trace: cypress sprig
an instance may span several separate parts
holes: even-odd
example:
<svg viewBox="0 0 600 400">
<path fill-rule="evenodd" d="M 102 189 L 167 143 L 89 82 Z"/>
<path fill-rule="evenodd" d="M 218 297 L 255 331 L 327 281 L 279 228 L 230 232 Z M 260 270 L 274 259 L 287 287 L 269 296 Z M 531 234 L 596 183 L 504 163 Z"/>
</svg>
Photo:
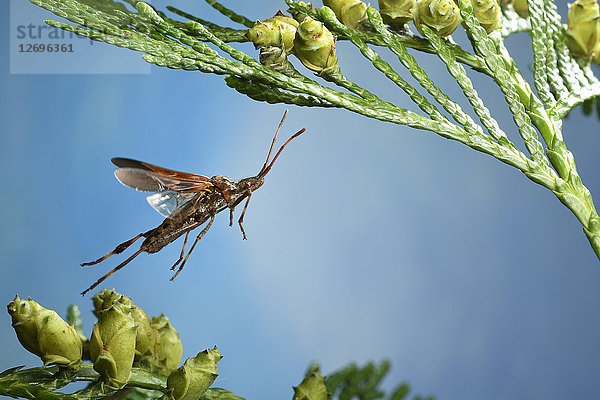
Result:
<svg viewBox="0 0 600 400">
<path fill-rule="evenodd" d="M 559 22 L 555 4 L 544 2 L 532 1 L 529 6 L 533 10 L 531 14 L 532 28 L 531 32 L 534 55 L 534 59 L 538 59 L 534 74 L 537 89 L 540 96 L 549 108 L 556 103 L 552 101 L 555 97 L 559 99 L 568 95 L 568 89 L 564 80 L 560 73 L 556 51 L 556 43 L 555 42 L 558 38 L 557 32 L 564 27 Z M 542 89 L 537 87 L 543 84 L 544 79 L 551 86 L 554 96 L 549 92 L 548 88 Z M 550 96 L 550 100 L 545 100 L 544 96 Z M 547 91 L 542 95 L 539 91 Z"/>
<path fill-rule="evenodd" d="M 312 9 L 292 0 L 284 0 L 293 13 L 306 14 L 323 23 L 341 40 L 348 40 L 370 61 L 371 65 L 410 97 L 423 114 L 398 107 L 344 75 L 338 67 L 327 68 L 315 77 L 302 76 L 290 65 L 286 68 L 261 64 L 256 58 L 227 44 L 245 41 L 244 30 L 223 27 L 172 7 L 170 11 L 191 21 L 186 23 L 173 20 L 150 6 L 127 0 L 141 11 L 135 14 L 108 0 L 97 0 L 92 7 L 77 0 L 30 0 L 71 21 L 75 25 L 53 22 L 48 24 L 97 40 L 142 52 L 145 60 L 160 66 L 224 75 L 227 85 L 255 100 L 275 103 L 342 108 L 369 117 L 436 133 L 443 137 L 459 141 L 521 170 L 527 177 L 551 190 L 578 218 L 596 253 L 600 259 L 600 222 L 590 194 L 578 175 L 573 157 L 563 141 L 561 120 L 571 108 L 600 95 L 600 83 L 589 66 L 584 61 L 573 58 L 567 45 L 565 30 L 553 2 L 546 0 L 530 0 L 529 19 L 524 19 L 508 9 L 502 15 L 502 30 L 487 34 L 473 15 L 470 1 L 459 0 L 465 30 L 474 50 L 473 55 L 450 40 L 439 39 L 424 27 L 424 37 L 415 36 L 408 30 L 391 32 L 385 27 L 374 9 L 368 9 L 369 23 L 362 26 L 362 30 L 348 28 L 339 22 L 328 8 Z M 524 154 L 508 138 L 479 96 L 465 70 L 465 66 L 492 78 L 503 94 L 528 153 Z M 438 55 L 460 87 L 479 119 L 478 123 L 455 100 L 445 95 L 409 52 L 414 50 Z M 533 66 L 535 93 L 522 75 L 503 42 L 504 37 L 521 30 L 528 30 L 532 36 Z M 393 64 L 383 60 L 374 46 L 385 47 L 391 51 L 427 93 L 422 93 L 402 78 Z M 233 21 L 248 28 L 255 22 L 223 6 L 215 0 L 206 0 L 209 4 Z M 339 89 L 323 84 L 322 78 L 337 85 Z M 429 95 L 442 107 L 432 104 Z"/>
<path fill-rule="evenodd" d="M 157 376 L 141 369 L 134 368 L 126 389 L 116 390 L 105 385 L 93 384 L 73 394 L 66 394 L 54 391 L 74 382 L 87 382 L 94 383 L 98 381 L 99 374 L 93 370 L 92 364 L 82 364 L 78 371 L 68 371 L 62 370 L 57 367 L 43 367 L 24 369 L 20 367 L 12 368 L 0 373 L 0 395 L 33 399 L 68 400 L 79 400 L 83 399 L 94 400 L 106 398 L 119 392 L 130 390 L 134 388 L 141 389 L 138 395 L 148 399 L 157 399 L 166 391 L 166 377 Z M 199 400 L 244 400 L 225 389 L 218 388 L 209 388 Z"/>
<path fill-rule="evenodd" d="M 344 368 L 334 372 L 326 377 L 325 382 L 326 387 L 331 399 L 338 399 L 342 400 L 351 399 L 358 399 L 369 400 L 373 399 L 400 400 L 408 400 L 411 389 L 407 383 L 403 383 L 395 387 L 387 396 L 380 387 L 381 382 L 389 372 L 391 365 L 389 361 L 385 360 L 378 364 L 370 362 L 363 366 L 359 366 L 353 363 Z M 412 400 L 434 400 L 433 396 L 423 397 L 419 395 L 413 395 Z M 312 365 L 307 372 L 307 376 L 311 371 Z"/>
<path fill-rule="evenodd" d="M 590 100 L 599 99 L 598 93 L 600 90 L 600 83 L 595 83 L 575 92 L 570 92 L 569 95 L 563 98 L 556 104 L 554 112 L 557 118 L 563 118 L 570 110 L 586 101 Z"/>
<path fill-rule="evenodd" d="M 508 140 L 505 133 L 501 130 L 496 120 L 492 118 L 489 109 L 486 107 L 474 88 L 471 80 L 467 75 L 465 70 L 460 63 L 458 63 L 453 54 L 448 47 L 447 42 L 437 36 L 430 30 L 425 29 L 426 34 L 435 49 L 437 54 L 446 66 L 449 72 L 459 85 L 472 106 L 490 135 L 497 141 L 502 144 L 508 144 L 513 145 Z M 409 58 L 396 46 L 392 45 L 392 50 L 399 53 L 399 57 L 405 59 Z"/>
<path fill-rule="evenodd" d="M 230 87 L 245 95 L 257 101 L 263 101 L 272 104 L 280 103 L 291 104 L 310 107 L 338 107 L 336 104 L 323 100 L 315 96 L 300 94 L 293 94 L 268 85 L 263 84 L 259 82 L 238 78 L 230 75 L 225 78 L 226 84 Z"/>
<path fill-rule="evenodd" d="M 246 36 L 247 29 L 242 29 L 240 30 L 232 28 L 224 27 L 201 18 L 199 18 L 177 8 L 172 6 L 165 7 L 170 11 L 189 20 L 195 21 L 205 26 L 213 32 L 217 36 L 222 40 L 226 42 L 247 42 L 248 40 Z"/>
<path fill-rule="evenodd" d="M 249 28 L 251 28 L 254 24 L 256 22 L 246 17 L 236 13 L 233 10 L 229 9 L 218 2 L 214 0 L 204 0 L 209 4 L 218 11 L 233 21 L 241 24 Z"/>
<path fill-rule="evenodd" d="M 381 36 L 384 40 L 392 52 L 397 55 L 400 62 L 404 65 L 423 88 L 427 90 L 442 107 L 459 123 L 460 123 L 469 135 L 484 135 L 480 126 L 475 123 L 469 115 L 465 113 L 459 105 L 442 92 L 428 76 L 424 69 L 420 67 L 415 59 L 408 52 L 405 46 L 396 40 L 397 34 L 394 34 L 385 28 L 383 21 L 379 13 L 374 8 L 369 7 L 367 11 L 370 23 Z"/>
<path fill-rule="evenodd" d="M 549 107 L 554 106 L 556 100 L 550 90 L 549 75 L 555 75 L 551 57 L 554 53 L 553 43 L 553 39 L 549 31 L 545 29 L 546 21 L 546 16 L 544 4 L 540 4 L 535 1 L 531 1 L 528 6 L 531 11 L 530 19 L 532 28 L 531 32 L 533 53 L 534 57 L 534 81 L 538 94 L 543 102 Z M 562 89 L 562 81 L 556 81 L 555 85 Z"/>
<path fill-rule="evenodd" d="M 549 163 L 544 154 L 543 147 L 537 138 L 537 134 L 533 128 L 531 119 L 526 111 L 526 107 L 530 102 L 533 95 L 529 86 L 515 66 L 506 63 L 497 49 L 495 44 L 480 25 L 474 16 L 470 1 L 461 0 L 459 3 L 462 17 L 467 28 L 467 32 L 476 51 L 485 61 L 492 73 L 495 81 L 500 88 L 513 115 L 513 119 L 518 128 L 533 161 L 537 163 Z"/>
<path fill-rule="evenodd" d="M 545 6 L 546 15 L 550 23 L 546 23 L 546 27 L 552 35 L 554 48 L 556 54 L 559 74 L 563 79 L 564 83 L 572 94 L 584 88 L 588 85 L 597 82 L 597 78 L 590 78 L 579 64 L 571 55 L 567 45 L 566 31 L 564 25 L 560 23 L 560 16 L 555 4 L 551 2 L 544 2 L 540 4 L 539 0 L 536 0 L 536 4 L 533 8 Z"/>
<path fill-rule="evenodd" d="M 349 28 L 339 22 L 332 10 L 327 7 L 323 7 L 320 11 L 320 15 L 328 27 L 337 32 L 340 32 L 349 39 L 374 66 L 377 69 L 406 93 L 423 111 L 429 115 L 432 120 L 447 124 L 451 124 L 446 117 L 442 115 L 436 107 L 434 106 L 414 88 L 410 85 L 386 62 L 381 59 L 377 53 L 373 50 L 356 34 L 357 30 Z"/>
<path fill-rule="evenodd" d="M 505 10 L 503 10 L 502 16 L 501 29 L 499 30 L 501 37 L 505 38 L 515 33 L 520 32 L 525 32 L 530 31 L 531 27 L 529 19 L 521 18 L 512 8 L 508 8 Z"/>
</svg>

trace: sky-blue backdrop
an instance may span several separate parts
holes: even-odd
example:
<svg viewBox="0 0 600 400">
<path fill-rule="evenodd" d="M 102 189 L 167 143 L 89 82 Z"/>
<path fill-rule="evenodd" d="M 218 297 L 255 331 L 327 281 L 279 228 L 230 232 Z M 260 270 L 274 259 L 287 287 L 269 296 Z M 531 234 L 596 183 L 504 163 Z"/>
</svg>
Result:
<svg viewBox="0 0 600 400">
<path fill-rule="evenodd" d="M 265 184 L 252 198 L 245 220 L 247 242 L 222 214 L 197 248 L 180 277 L 173 283 L 168 269 L 180 252 L 180 241 L 155 255 L 144 254 L 104 283 L 132 297 L 150 316 L 166 312 L 183 340 L 185 357 L 216 344 L 224 355 L 217 384 L 249 399 L 288 399 L 310 361 L 319 359 L 326 374 L 352 361 L 391 359 L 394 368 L 386 382 L 388 388 L 406 379 L 421 394 L 435 394 L 441 399 L 535 399 L 598 398 L 600 362 L 600 265 L 574 216 L 549 192 L 495 159 L 430 133 L 366 119 L 342 110 L 293 108 L 282 130 L 283 138 L 305 126 L 308 132 L 291 144 L 268 176 Z M 113 178 L 112 156 L 134 157 L 166 167 L 209 175 L 223 174 L 236 179 L 255 174 L 263 163 L 270 139 L 285 107 L 254 102 L 226 87 L 221 77 L 152 67 L 150 74 L 10 74 L 7 56 L 0 71 L 0 180 L 3 186 L 0 213 L 0 295 L 6 305 L 17 293 L 63 313 L 72 301 L 81 306 L 88 335 L 93 321 L 90 298 L 81 298 L 78 293 L 124 257 L 115 257 L 93 268 L 81 269 L 79 263 L 97 258 L 125 240 L 160 223 L 162 217 L 147 205 L 143 195 L 121 185 Z M 578 171 L 594 196 L 600 197 L 599 122 L 576 111 L 564 123 L 564 136 L 577 161 Z M 343 73 L 390 100 L 415 110 L 403 94 L 381 78 L 347 42 L 338 45 Z M 20 364 L 39 365 L 39 360 L 19 346 L 6 313 L 0 315 L 0 370 Z M 518 141 L 504 100 L 486 78 L 471 74 L 510 137 Z M 286 4 L 271 0 L 262 2 L 229 1 L 225 4 L 252 18 L 266 18 Z M 524 33 L 507 41 L 525 74 L 529 76 L 530 42 Z M 434 56 L 419 56 L 450 97 L 459 92 Z M 204 2 L 181 0 L 169 3 L 211 20 L 226 22 Z M 0 3 L 3 18 L 2 54 L 9 55 L 9 12 L 9 2 Z M 27 3 L 25 16 L 35 21 L 55 17 Z M 132 53 L 118 48 L 116 56 Z M 168 3 L 155 1 L 160 10 Z M 248 44 L 238 48 L 254 52 Z"/>
</svg>

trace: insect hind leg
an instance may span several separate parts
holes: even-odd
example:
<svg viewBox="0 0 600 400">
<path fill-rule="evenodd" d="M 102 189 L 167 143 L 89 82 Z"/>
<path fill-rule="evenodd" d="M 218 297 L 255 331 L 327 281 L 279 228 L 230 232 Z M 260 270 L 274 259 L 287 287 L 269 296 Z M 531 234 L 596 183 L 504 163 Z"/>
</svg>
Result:
<svg viewBox="0 0 600 400">
<path fill-rule="evenodd" d="M 214 221 L 216 215 L 212 214 L 210 220 L 207 224 L 198 235 L 195 240 L 187 254 L 185 258 L 175 273 L 170 279 L 172 281 L 179 275 L 188 259 L 190 255 L 194 249 L 196 245 L 208 231 Z"/>
<path fill-rule="evenodd" d="M 87 289 L 80 293 L 83 297 L 85 294 L 96 287 L 106 279 L 114 273 L 121 269 L 141 253 L 144 250 L 141 248 L 131 256 L 116 267 L 100 278 L 93 284 Z"/>
<path fill-rule="evenodd" d="M 140 233 L 135 237 L 120 244 L 114 250 L 94 261 L 82 263 L 81 266 L 89 266 L 97 264 L 103 261 L 112 255 L 119 254 L 125 250 L 133 244 L 137 240 L 145 235 L 145 233 Z"/>
</svg>

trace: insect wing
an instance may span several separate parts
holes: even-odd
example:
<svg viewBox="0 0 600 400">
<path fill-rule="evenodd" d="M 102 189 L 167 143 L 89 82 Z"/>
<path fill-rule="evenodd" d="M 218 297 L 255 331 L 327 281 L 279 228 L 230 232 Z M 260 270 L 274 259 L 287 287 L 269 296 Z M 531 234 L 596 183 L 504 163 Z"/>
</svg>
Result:
<svg viewBox="0 0 600 400">
<path fill-rule="evenodd" d="M 149 204 L 157 211 L 165 217 L 169 217 L 173 212 L 195 196 L 198 194 L 194 193 L 184 193 L 184 194 L 173 191 L 167 191 L 158 192 L 148 196 L 146 198 Z"/>
<path fill-rule="evenodd" d="M 114 171 L 115 176 L 119 182 L 126 186 L 133 188 L 140 191 L 151 192 L 158 192 L 168 190 L 162 182 L 151 172 L 144 170 L 133 168 L 120 168 Z"/>
<path fill-rule="evenodd" d="M 115 172 L 115 176 L 121 183 L 125 185 L 141 191 L 155 192 L 172 191 L 182 193 L 196 193 L 208 189 L 213 186 L 208 177 L 200 175 L 171 170 L 135 160 L 124 158 L 113 158 L 112 162 L 119 167 Z"/>
</svg>

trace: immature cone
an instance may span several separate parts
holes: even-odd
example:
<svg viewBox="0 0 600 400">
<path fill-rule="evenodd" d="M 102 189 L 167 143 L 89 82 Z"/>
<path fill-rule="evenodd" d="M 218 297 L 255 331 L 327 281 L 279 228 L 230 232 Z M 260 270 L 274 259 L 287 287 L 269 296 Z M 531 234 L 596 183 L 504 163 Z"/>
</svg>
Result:
<svg viewBox="0 0 600 400">
<path fill-rule="evenodd" d="M 168 319 L 163 313 L 158 317 L 152 317 L 152 323 L 154 327 L 158 332 L 156 349 L 154 353 L 159 365 L 162 369 L 163 375 L 167 375 L 178 366 L 181 360 L 183 352 L 182 344 L 177 332 Z"/>
<path fill-rule="evenodd" d="M 295 34 L 299 24 L 295 19 L 284 15 L 280 10 L 276 15 L 263 21 L 257 21 L 253 28 L 247 31 L 246 36 L 255 46 L 256 48 L 272 46 L 282 48 L 289 54 L 292 50 L 294 43 Z"/>
<path fill-rule="evenodd" d="M 128 297 L 116 292 L 114 289 L 110 290 L 105 289 L 101 292 L 99 292 L 92 298 L 94 305 L 94 314 L 99 319 L 102 312 L 114 305 L 118 305 L 124 307 L 129 308 L 136 328 L 136 353 L 135 358 L 138 360 L 145 356 L 151 356 L 156 346 L 157 338 L 157 333 L 153 326 L 151 321 L 147 314 Z"/>
<path fill-rule="evenodd" d="M 92 336 L 90 340 L 90 356 L 93 363 L 93 367 L 111 387 L 119 388 L 125 385 L 129 378 L 135 354 L 136 332 L 135 323 L 131 315 L 131 308 L 117 303 L 102 311 L 98 322 L 93 327 Z"/>
<path fill-rule="evenodd" d="M 379 0 L 379 11 L 382 17 L 383 21 L 391 27 L 395 28 L 399 28 L 413 20 L 412 9 L 415 5 L 415 0 Z"/>
<path fill-rule="evenodd" d="M 299 26 L 296 35 L 294 45 L 294 53 L 306 67 L 316 72 L 320 72 L 337 65 L 337 59 L 335 47 L 336 39 L 326 27 L 320 22 L 316 21 L 307 16 Z"/>
<path fill-rule="evenodd" d="M 317 369 L 306 376 L 299 386 L 294 387 L 294 395 L 293 400 L 328 400 L 327 391 L 324 382 L 324 378 L 318 369 Z"/>
<path fill-rule="evenodd" d="M 103 311 L 109 308 L 113 305 L 118 304 L 123 304 L 123 295 L 115 291 L 114 287 L 112 290 L 105 289 L 102 291 L 97 293 L 92 297 L 92 301 L 94 306 L 93 314 L 99 319 Z"/>
<path fill-rule="evenodd" d="M 187 359 L 183 365 L 175 370 L 168 376 L 167 383 L 167 390 L 172 390 L 171 395 L 174 400 L 195 400 L 200 398 L 212 384 L 218 375 L 217 372 L 217 363 L 222 357 L 216 346 L 212 349 L 208 349 L 198 353 L 196 357 Z"/>
<path fill-rule="evenodd" d="M 31 299 L 23 300 L 17 296 L 7 305 L 8 311 L 12 318 L 12 325 L 15 330 L 18 339 L 25 349 L 40 357 L 45 365 L 55 364 L 75 369 L 80 367 L 83 346 L 79 336 L 72 326 L 66 323 L 55 311 L 46 309 Z"/>
<path fill-rule="evenodd" d="M 600 16 L 598 2 L 597 0 L 578 0 L 570 6 L 568 14 L 568 26 L 567 30 L 568 46 L 573 56 L 580 58 L 592 58 L 596 57 L 599 51 L 600 29 Z"/>
<path fill-rule="evenodd" d="M 136 346 L 135 344 L 136 351 L 135 358 L 138 359 L 148 356 L 148 357 L 152 356 L 157 344 L 157 331 L 154 327 L 148 315 L 138 306 L 134 305 L 132 309 L 131 313 L 136 329 Z"/>
<path fill-rule="evenodd" d="M 412 10 L 415 25 L 421 34 L 422 32 L 420 27 L 422 23 L 432 29 L 438 36 L 443 37 L 449 36 L 458 26 L 462 21 L 459 7 L 451 0 L 420 0 Z"/>
<path fill-rule="evenodd" d="M 348 27 L 356 29 L 367 19 L 367 13 L 366 15 L 367 6 L 364 2 L 357 0 L 323 0 L 323 4 L 333 10 L 338 20 Z"/>
<path fill-rule="evenodd" d="M 296 21 L 301 22 L 308 16 L 310 16 L 303 12 L 298 12 L 291 8 L 288 11 L 293 17 Z M 317 12 L 317 10 L 311 3 L 311 2 L 306 3 L 302 1 L 299 1 L 296 3 L 305 7 L 309 10 L 313 12 Z"/>
<path fill-rule="evenodd" d="M 513 0 L 512 3 L 515 11 L 520 17 L 524 18 L 528 18 L 529 15 L 528 6 L 527 0 Z"/>
<path fill-rule="evenodd" d="M 274 70 L 285 74 L 291 76 L 298 76 L 300 75 L 289 61 L 286 53 L 284 49 L 277 47 L 268 46 L 261 49 L 259 56 L 259 60 L 261 64 L 266 66 Z"/>
<path fill-rule="evenodd" d="M 259 55 L 259 59 L 260 63 L 273 69 L 278 69 L 278 67 L 282 66 L 288 63 L 287 59 L 287 55 L 284 49 L 274 46 L 262 47 Z"/>
<path fill-rule="evenodd" d="M 494 30 L 501 28 L 501 12 L 500 7 L 497 0 L 471 0 L 472 5 L 475 17 L 476 17 L 480 24 L 486 31 L 488 34 Z"/>
</svg>

